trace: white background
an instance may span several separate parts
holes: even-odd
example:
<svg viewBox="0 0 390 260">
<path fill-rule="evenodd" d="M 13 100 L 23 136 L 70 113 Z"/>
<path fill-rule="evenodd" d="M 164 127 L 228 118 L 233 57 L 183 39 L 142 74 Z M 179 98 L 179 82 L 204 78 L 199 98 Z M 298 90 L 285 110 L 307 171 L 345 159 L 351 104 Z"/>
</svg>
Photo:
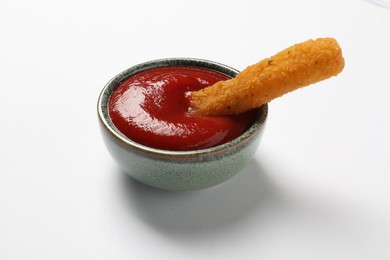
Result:
<svg viewBox="0 0 390 260">
<path fill-rule="evenodd" d="M 363 0 L 191 1 L 32 1 L 14 0 L 0 3 L 0 247 L 0 259 L 300 259 L 355 259 L 390 260 L 390 10 Z M 123 174 L 106 151 L 98 129 L 96 103 L 99 93 L 107 81 L 122 70 L 145 61 L 168 57 L 190 57 L 207 59 L 223 63 L 240 70 L 291 45 L 308 39 L 327 36 L 336 37 L 343 49 L 346 67 L 339 76 L 293 93 L 271 102 L 267 128 L 258 152 L 246 168 L 231 180 L 212 188 L 189 192 L 164 192 L 141 185 Z"/>
</svg>

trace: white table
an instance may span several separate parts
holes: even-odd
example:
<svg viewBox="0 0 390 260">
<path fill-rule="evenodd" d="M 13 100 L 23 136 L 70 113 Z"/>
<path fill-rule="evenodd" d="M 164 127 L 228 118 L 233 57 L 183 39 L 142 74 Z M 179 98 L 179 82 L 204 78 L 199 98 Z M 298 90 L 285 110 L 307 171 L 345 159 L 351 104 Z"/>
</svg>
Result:
<svg viewBox="0 0 390 260">
<path fill-rule="evenodd" d="M 390 10 L 363 0 L 229 1 L 137 1 L 21 1 L 4 1 L 0 6 L 0 72 L 1 83 L 0 106 L 0 259 L 300 259 L 376 259 L 390 259 Z M 262 143 L 252 162 L 234 178 L 213 188 L 189 192 L 164 192 L 141 185 L 122 173 L 106 151 L 97 125 L 96 100 L 104 84 L 117 73 L 140 62 L 167 57 L 192 57 L 213 60 L 241 69 L 298 42 L 325 36 L 336 37 L 343 49 L 347 66 L 339 76 L 275 100 L 270 105 L 269 121 Z"/>
</svg>

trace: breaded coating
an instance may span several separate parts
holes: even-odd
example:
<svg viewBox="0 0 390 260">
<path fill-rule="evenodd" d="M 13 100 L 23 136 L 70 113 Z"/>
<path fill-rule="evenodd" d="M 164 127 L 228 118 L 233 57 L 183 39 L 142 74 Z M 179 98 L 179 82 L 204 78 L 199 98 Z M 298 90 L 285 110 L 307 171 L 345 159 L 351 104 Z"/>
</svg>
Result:
<svg viewBox="0 0 390 260">
<path fill-rule="evenodd" d="M 191 107 L 195 114 L 204 115 L 220 115 L 239 114 L 267 103 L 274 99 L 294 90 L 337 75 L 344 69 L 344 60 L 342 56 L 342 51 L 336 40 L 332 38 L 320 38 L 315 40 L 310 40 L 290 47 L 269 58 L 263 60 L 258 63 L 248 67 L 232 79 L 218 82 L 211 86 L 196 92 L 191 93 Z"/>
</svg>

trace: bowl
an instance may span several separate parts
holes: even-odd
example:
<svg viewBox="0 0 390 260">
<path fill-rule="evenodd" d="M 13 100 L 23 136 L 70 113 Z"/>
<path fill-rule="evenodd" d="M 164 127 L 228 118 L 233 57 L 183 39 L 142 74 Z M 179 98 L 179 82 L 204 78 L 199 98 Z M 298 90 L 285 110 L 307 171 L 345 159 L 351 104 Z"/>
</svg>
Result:
<svg viewBox="0 0 390 260">
<path fill-rule="evenodd" d="M 234 78 L 239 71 L 225 65 L 212 61 L 189 58 L 171 58 L 151 61 L 133 66 L 117 75 L 108 82 L 103 89 L 98 99 L 98 113 L 99 123 L 104 142 L 110 154 L 124 172 L 140 182 L 159 189 L 168 190 L 194 190 L 214 186 L 227 180 L 239 172 L 252 158 L 258 147 L 265 128 L 268 111 L 268 105 L 266 104 L 256 109 L 256 119 L 249 129 L 237 138 L 221 145 L 205 149 L 186 151 L 174 151 L 157 149 L 140 144 L 123 135 L 115 126 L 110 119 L 107 106 L 109 98 L 114 89 L 125 79 L 138 73 L 155 68 L 180 66 L 189 67 L 194 67 L 212 70 L 225 74 Z"/>
</svg>

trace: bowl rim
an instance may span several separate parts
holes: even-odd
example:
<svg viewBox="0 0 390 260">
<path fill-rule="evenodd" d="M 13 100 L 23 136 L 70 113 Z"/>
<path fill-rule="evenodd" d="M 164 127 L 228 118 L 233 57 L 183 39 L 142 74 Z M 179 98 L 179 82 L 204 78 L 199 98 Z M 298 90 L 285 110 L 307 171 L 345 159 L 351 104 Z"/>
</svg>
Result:
<svg viewBox="0 0 390 260">
<path fill-rule="evenodd" d="M 110 119 L 107 107 L 108 101 L 113 90 L 125 79 L 141 72 L 156 68 L 167 67 L 192 67 L 213 70 L 231 77 L 235 77 L 240 71 L 223 64 L 209 60 L 194 58 L 165 58 L 163 59 L 158 59 L 145 62 L 132 66 L 118 74 L 108 81 L 100 93 L 97 104 L 97 111 L 99 120 L 103 126 L 119 143 L 140 153 L 151 156 L 167 158 L 191 158 L 208 156 L 227 152 L 232 149 L 249 142 L 260 130 L 266 122 L 268 111 L 268 103 L 256 109 L 258 112 L 256 119 L 249 129 L 241 135 L 233 140 L 219 145 L 204 149 L 181 151 L 159 149 L 137 143 L 124 135 L 117 129 Z"/>
</svg>

